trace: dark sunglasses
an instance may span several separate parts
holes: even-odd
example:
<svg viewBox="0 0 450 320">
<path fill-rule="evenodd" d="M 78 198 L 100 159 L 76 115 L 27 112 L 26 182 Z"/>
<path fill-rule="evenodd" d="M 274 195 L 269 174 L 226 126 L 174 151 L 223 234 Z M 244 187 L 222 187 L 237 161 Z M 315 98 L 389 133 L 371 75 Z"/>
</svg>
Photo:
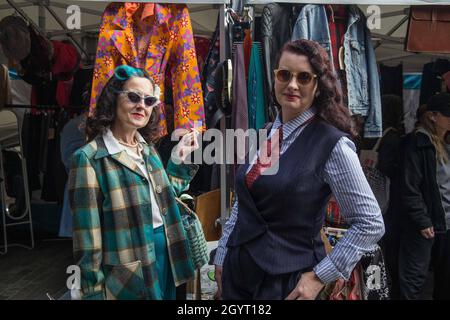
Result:
<svg viewBox="0 0 450 320">
<path fill-rule="evenodd" d="M 152 96 L 142 96 L 135 92 L 131 91 L 119 91 L 119 93 L 124 94 L 126 94 L 128 99 L 131 103 L 136 104 L 140 103 L 143 99 L 146 107 L 152 107 L 156 105 L 159 101 L 160 100 L 156 97 Z"/>
<path fill-rule="evenodd" d="M 317 78 L 317 75 L 305 71 L 305 72 L 294 73 L 288 70 L 280 69 L 276 69 L 278 70 L 274 70 L 275 75 L 277 80 L 281 82 L 282 83 L 289 83 L 291 80 L 293 76 L 295 76 L 299 84 L 304 86 L 310 84 L 313 79 Z"/>
</svg>

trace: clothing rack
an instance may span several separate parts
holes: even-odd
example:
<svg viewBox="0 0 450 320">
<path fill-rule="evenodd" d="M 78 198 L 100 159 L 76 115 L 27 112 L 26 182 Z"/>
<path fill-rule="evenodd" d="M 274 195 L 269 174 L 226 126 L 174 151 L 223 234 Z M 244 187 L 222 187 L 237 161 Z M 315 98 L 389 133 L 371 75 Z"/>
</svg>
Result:
<svg viewBox="0 0 450 320">
<path fill-rule="evenodd" d="M 337 2 L 340 4 L 347 4 L 370 5 L 425 5 L 450 5 L 450 1 L 435 1 L 413 0 L 379 0 L 375 1 L 371 0 L 341 0 Z M 337 1 L 333 0 L 277 0 L 276 3 L 292 3 L 315 4 L 336 4 Z M 270 0 L 246 0 L 246 4 L 251 5 L 263 5 L 275 2 Z"/>
<path fill-rule="evenodd" d="M 5 108 L 20 109 L 33 109 L 45 111 L 46 110 L 53 110 L 57 111 L 62 110 L 83 110 L 87 108 L 88 107 L 78 106 L 66 106 L 46 105 L 23 105 L 7 104 L 6 103 Z"/>
<path fill-rule="evenodd" d="M 51 1 L 50 3 L 46 0 L 25 0 L 29 4 L 16 3 L 15 0 L 7 0 L 8 4 L 29 23 L 35 27 L 39 33 L 44 34 L 46 21 L 45 10 L 52 6 L 60 8 L 62 4 L 55 2 L 55 6 Z M 228 48 L 229 44 L 226 41 L 226 35 L 228 24 L 226 11 L 232 1 L 228 0 L 189 0 L 185 1 L 179 0 L 159 0 L 155 1 L 149 0 L 144 1 L 140 0 L 136 2 L 157 3 L 171 3 L 194 4 L 199 6 L 201 5 L 212 4 L 220 6 L 219 10 L 220 16 L 220 35 L 219 37 L 221 45 L 220 54 L 220 60 L 223 61 L 228 58 L 229 52 Z M 229 216 L 231 211 L 229 202 L 230 196 L 229 178 L 227 180 L 227 174 L 229 175 L 231 169 L 226 164 L 221 164 L 220 169 L 221 209 L 221 221 L 222 225 Z M 11 108 L 30 109 L 35 108 L 38 110 L 49 110 L 76 109 L 77 107 L 38 106 L 29 105 L 7 105 L 6 107 Z M 39 6 L 39 26 L 34 22 L 21 8 L 27 6 Z M 225 118 L 221 118 L 220 123 L 221 131 L 224 133 L 226 129 L 226 123 Z M 90 9 L 81 6 L 81 11 L 93 14 L 100 14 Z M 62 27 L 65 34 L 80 32 L 80 30 L 67 30 L 63 25 Z M 87 31 L 89 26 L 81 28 L 81 32 Z M 111 2 L 108 0 L 92 0 L 98 2 Z M 225 158 L 225 153 L 223 153 L 223 162 L 226 163 Z M 117 0 L 117 2 L 127 2 L 127 0 Z M 2 6 L 0 10 L 5 8 Z"/>
<path fill-rule="evenodd" d="M 1 203 L 0 214 L 2 217 L 2 223 L 3 241 L 0 247 L 0 255 L 4 255 L 8 252 L 8 248 L 12 246 L 17 246 L 29 249 L 34 249 L 34 237 L 30 198 L 28 184 L 27 163 L 23 152 L 22 137 L 22 125 L 19 117 L 14 111 L 10 110 L 2 109 L 0 115 L 2 121 L 0 139 L 0 197 Z M 4 167 L 3 156 L 2 151 L 11 151 L 19 155 L 23 180 L 24 197 L 25 202 L 24 211 L 17 216 L 12 215 L 6 203 L 7 196 L 6 185 L 6 177 Z M 9 243 L 7 233 L 8 228 L 28 224 L 30 235 L 30 246 L 16 243 Z"/>
</svg>

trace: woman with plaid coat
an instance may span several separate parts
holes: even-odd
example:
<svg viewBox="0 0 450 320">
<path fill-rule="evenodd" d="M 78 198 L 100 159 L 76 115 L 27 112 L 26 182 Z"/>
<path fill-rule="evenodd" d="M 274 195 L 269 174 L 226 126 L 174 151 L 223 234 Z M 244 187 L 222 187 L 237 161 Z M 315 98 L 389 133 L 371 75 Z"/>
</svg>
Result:
<svg viewBox="0 0 450 320">
<path fill-rule="evenodd" d="M 187 155 L 198 148 L 197 131 L 187 132 L 176 147 L 165 170 L 152 142 L 158 135 L 159 116 L 158 112 L 159 88 L 145 71 L 127 66 L 119 66 L 100 95 L 94 114 L 87 120 L 86 129 L 90 142 L 74 154 L 69 179 L 70 202 L 73 215 L 73 227 L 74 255 L 81 272 L 81 299 L 175 299 L 175 287 L 194 277 L 194 269 L 175 197 L 188 188 L 190 182 L 198 170 L 198 165 L 183 163 Z"/>
</svg>

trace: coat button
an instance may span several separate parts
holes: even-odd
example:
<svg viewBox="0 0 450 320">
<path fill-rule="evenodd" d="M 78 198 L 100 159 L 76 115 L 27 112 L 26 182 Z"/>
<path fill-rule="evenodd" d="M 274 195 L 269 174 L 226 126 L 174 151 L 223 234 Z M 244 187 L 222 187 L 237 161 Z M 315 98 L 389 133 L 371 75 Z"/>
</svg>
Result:
<svg viewBox="0 0 450 320">
<path fill-rule="evenodd" d="M 165 215 L 167 212 L 167 208 L 163 208 L 162 211 L 163 214 Z"/>
<path fill-rule="evenodd" d="M 156 191 L 157 193 L 161 193 L 162 191 L 162 189 L 160 185 L 156 186 Z"/>
<path fill-rule="evenodd" d="M 148 170 L 151 171 L 153 170 L 152 166 L 148 165 Z"/>
<path fill-rule="evenodd" d="M 196 170 L 190 170 L 190 172 L 189 172 L 191 176 L 194 176 L 196 174 Z"/>
</svg>

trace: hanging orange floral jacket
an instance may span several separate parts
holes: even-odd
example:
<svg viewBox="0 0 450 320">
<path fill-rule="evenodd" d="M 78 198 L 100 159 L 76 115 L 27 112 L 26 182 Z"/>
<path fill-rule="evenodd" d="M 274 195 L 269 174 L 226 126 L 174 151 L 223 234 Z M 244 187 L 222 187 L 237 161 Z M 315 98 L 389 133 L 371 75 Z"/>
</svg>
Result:
<svg viewBox="0 0 450 320">
<path fill-rule="evenodd" d="M 152 17 L 148 19 L 146 32 L 150 38 L 148 49 L 138 52 L 135 43 L 134 22 L 132 16 L 123 3 L 110 3 L 103 13 L 98 43 L 90 105 L 92 114 L 103 88 L 117 66 L 125 64 L 138 68 L 142 68 L 149 72 L 161 89 L 161 101 L 164 101 L 165 77 L 170 75 L 172 84 L 174 111 L 174 127 L 188 129 L 201 125 L 205 131 L 205 117 L 202 92 L 193 34 L 190 17 L 186 5 L 172 4 L 155 4 Z M 167 128 L 164 103 L 160 104 L 161 112 L 161 136 L 167 135 Z"/>
</svg>

